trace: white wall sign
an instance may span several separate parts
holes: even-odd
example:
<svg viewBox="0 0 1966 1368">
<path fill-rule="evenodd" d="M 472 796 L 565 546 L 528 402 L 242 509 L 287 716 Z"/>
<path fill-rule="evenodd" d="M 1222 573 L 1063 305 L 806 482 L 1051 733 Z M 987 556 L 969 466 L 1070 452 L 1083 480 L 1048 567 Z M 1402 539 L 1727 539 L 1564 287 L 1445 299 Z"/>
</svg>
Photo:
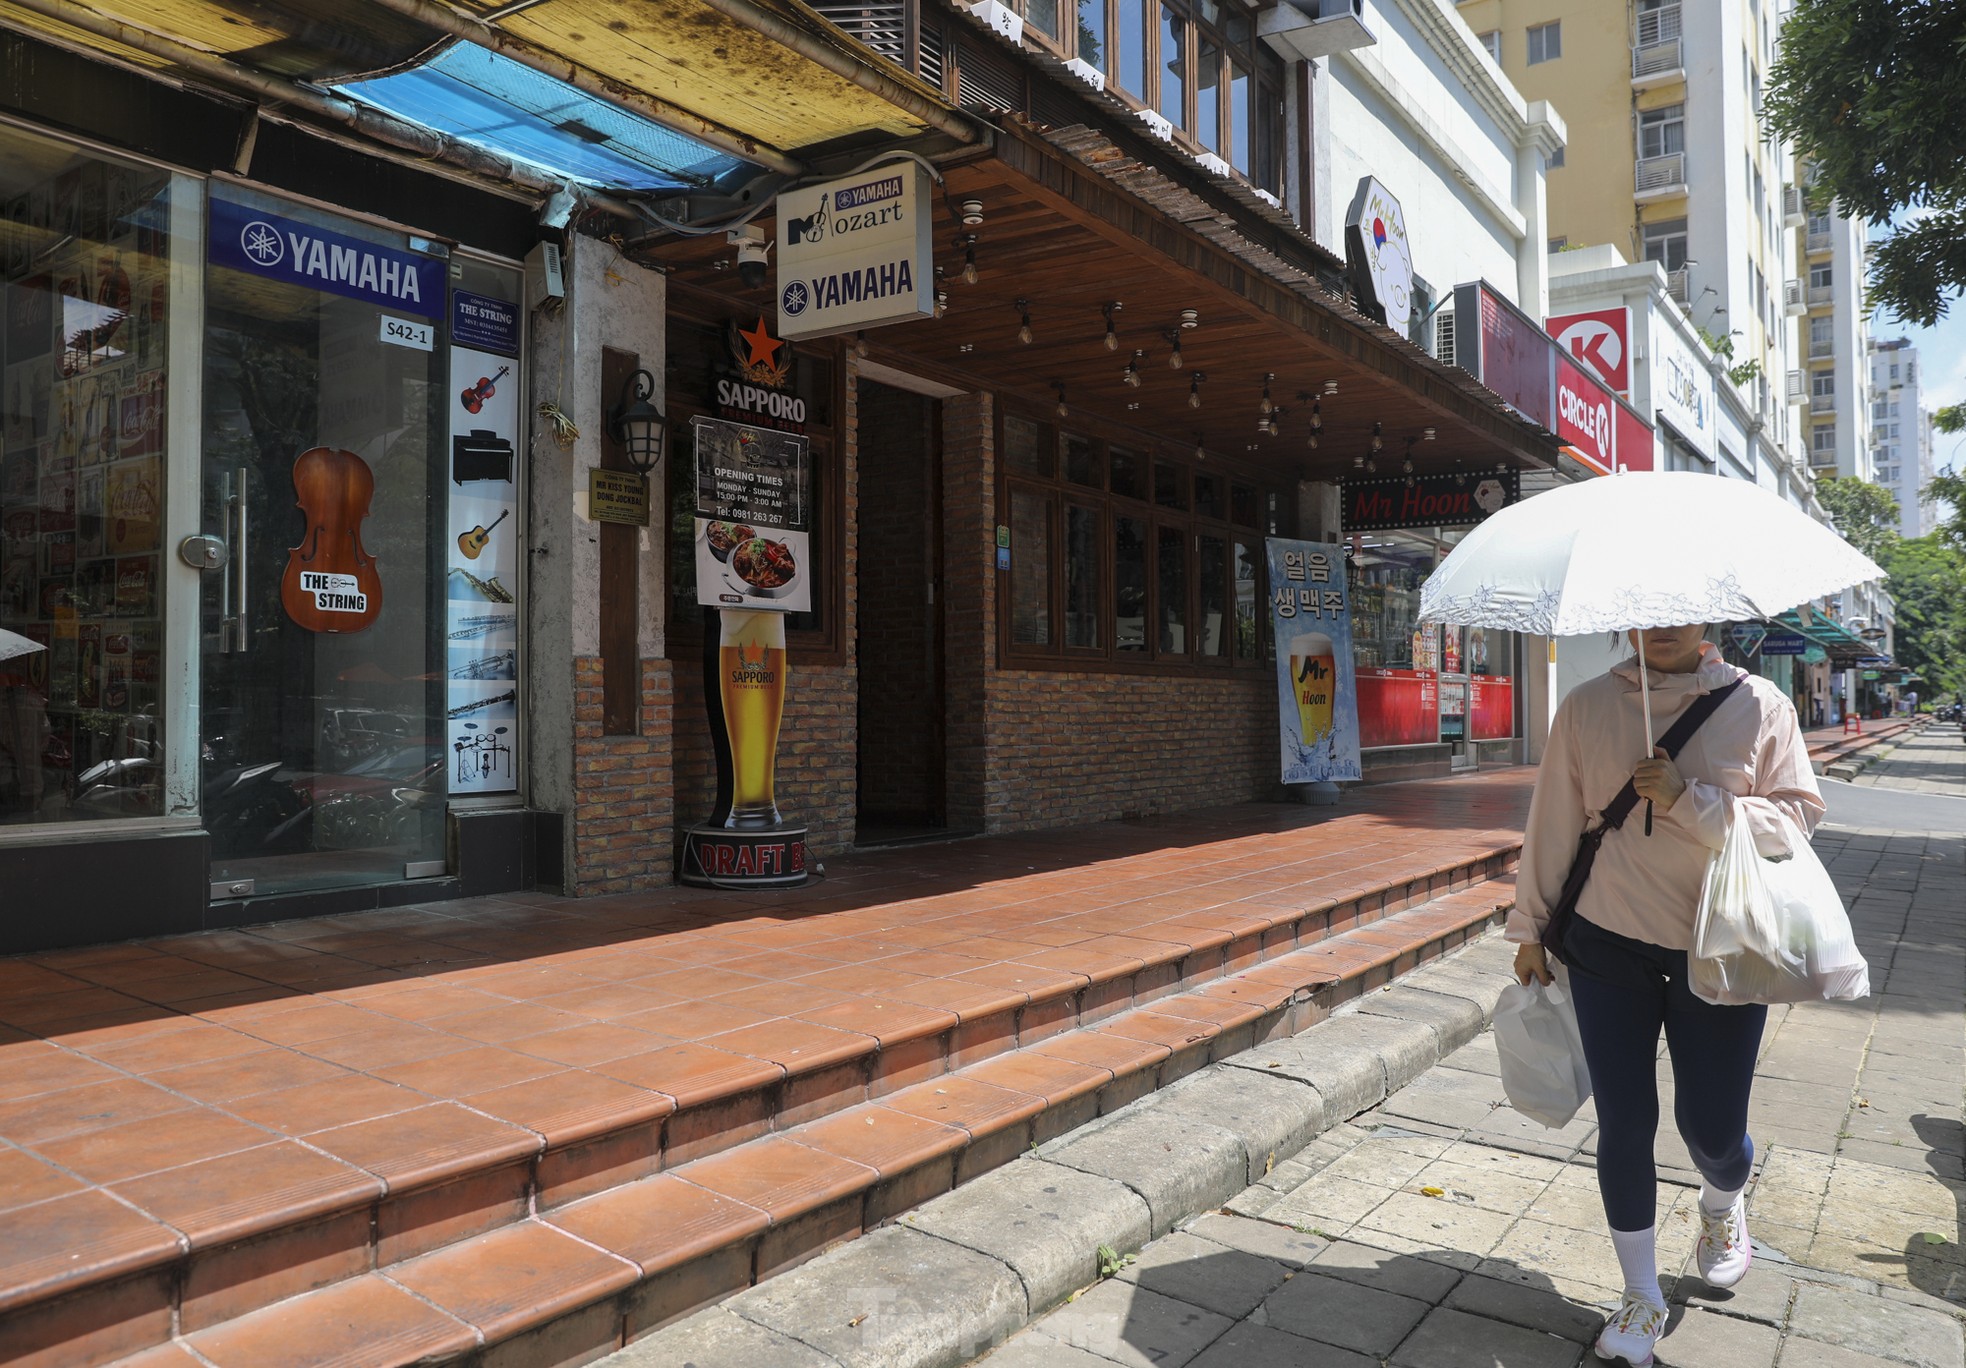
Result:
<svg viewBox="0 0 1966 1368">
<path fill-rule="evenodd" d="M 782 195 L 778 202 L 777 241 L 779 302 L 777 334 L 787 340 L 811 338 L 933 315 L 932 201 L 929 176 L 921 166 L 901 162 Z"/>
<path fill-rule="evenodd" d="M 1651 399 L 1660 417 L 1707 461 L 1715 461 L 1717 448 L 1717 408 L 1714 378 L 1703 357 L 1684 343 L 1670 326 L 1661 325 L 1652 328 Z"/>
<path fill-rule="evenodd" d="M 1413 265 L 1401 203 L 1373 176 L 1362 178 L 1346 218 L 1347 247 L 1360 293 L 1370 296 L 1365 301 L 1383 311 L 1387 325 L 1404 335 L 1410 320 Z"/>
</svg>

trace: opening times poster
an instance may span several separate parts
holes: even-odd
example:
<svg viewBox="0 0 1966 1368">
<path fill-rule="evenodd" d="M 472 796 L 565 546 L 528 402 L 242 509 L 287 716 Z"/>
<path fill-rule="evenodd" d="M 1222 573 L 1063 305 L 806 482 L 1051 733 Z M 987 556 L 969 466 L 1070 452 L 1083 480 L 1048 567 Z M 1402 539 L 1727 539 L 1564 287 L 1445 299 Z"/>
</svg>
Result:
<svg viewBox="0 0 1966 1368">
<path fill-rule="evenodd" d="M 517 595 L 521 548 L 517 454 L 520 429 L 517 304 L 461 290 L 452 291 L 449 414 L 449 511 L 447 544 L 446 741 L 452 795 L 514 792 L 517 788 Z"/>
<path fill-rule="evenodd" d="M 721 419 L 698 418 L 693 421 L 696 468 L 696 516 L 694 522 L 698 599 L 700 605 L 740 611 L 800 612 L 810 610 L 810 479 L 807 438 Z"/>
<path fill-rule="evenodd" d="M 1362 779 L 1360 743 L 1350 610 L 1343 548 L 1339 545 L 1270 538 L 1265 539 L 1278 686 L 1281 777 L 1284 784 Z"/>
</svg>

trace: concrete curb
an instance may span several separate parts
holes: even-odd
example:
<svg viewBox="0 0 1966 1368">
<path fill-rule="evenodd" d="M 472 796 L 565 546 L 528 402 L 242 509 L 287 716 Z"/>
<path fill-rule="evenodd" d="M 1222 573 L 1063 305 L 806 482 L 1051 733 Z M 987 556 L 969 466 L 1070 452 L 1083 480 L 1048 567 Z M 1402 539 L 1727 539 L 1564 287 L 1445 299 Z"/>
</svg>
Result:
<svg viewBox="0 0 1966 1368">
<path fill-rule="evenodd" d="M 960 1368 L 1099 1278 L 1100 1247 L 1125 1254 L 1257 1186 L 1270 1194 L 1247 1205 L 1259 1211 L 1312 1170 L 1296 1156 L 1326 1144 L 1320 1136 L 1381 1102 L 1481 1032 L 1511 974 L 1513 949 L 1492 932 L 1346 1007 L 1300 1036 L 1256 1045 L 1081 1127 L 857 1240 L 634 1343 L 605 1361 L 617 1368 Z"/>
</svg>

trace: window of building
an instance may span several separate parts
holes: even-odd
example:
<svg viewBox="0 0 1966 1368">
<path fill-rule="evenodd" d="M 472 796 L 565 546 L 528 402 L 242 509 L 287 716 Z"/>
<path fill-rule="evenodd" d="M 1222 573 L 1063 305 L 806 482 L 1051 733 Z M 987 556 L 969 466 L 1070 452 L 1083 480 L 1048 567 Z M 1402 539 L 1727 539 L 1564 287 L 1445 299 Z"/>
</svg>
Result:
<svg viewBox="0 0 1966 1368">
<path fill-rule="evenodd" d="M 1012 543 L 1004 647 L 1010 657 L 1083 669 L 1099 661 L 1214 668 L 1255 667 L 1260 661 L 1263 490 L 1220 469 L 1200 470 L 1187 458 L 1128 447 L 1012 412 L 1002 416 L 1001 449 L 1006 453 L 1003 498 Z M 1038 453 L 1031 460 L 1011 460 L 1015 452 Z"/>
<path fill-rule="evenodd" d="M 1546 163 L 1546 169 L 1552 170 L 1562 168 L 1566 162 L 1566 148 L 1560 147 L 1553 152 L 1549 154 Z"/>
<path fill-rule="evenodd" d="M 1815 426 L 1811 433 L 1812 449 L 1817 452 L 1834 452 L 1836 444 L 1836 428 L 1832 423 Z"/>
<path fill-rule="evenodd" d="M 1833 316 L 1817 316 L 1810 319 L 1809 338 L 1812 350 L 1831 346 L 1833 342 L 1834 326 L 1835 320 Z"/>
<path fill-rule="evenodd" d="M 1641 112 L 1639 116 L 1639 157 L 1646 158 L 1679 153 L 1684 150 L 1684 104 L 1674 104 L 1655 110 Z"/>
<path fill-rule="evenodd" d="M 1830 216 L 1828 212 L 1811 210 L 1807 218 L 1807 232 L 1811 237 L 1827 235 L 1830 230 Z"/>
<path fill-rule="evenodd" d="M 1900 380 L 1900 364 L 1895 362 L 1890 364 L 1889 371 L 1889 377 L 1894 382 Z"/>
<path fill-rule="evenodd" d="M 1047 37 L 1055 39 L 1059 36 L 1059 0 L 1024 0 L 1024 16 L 1026 24 L 1034 28 Z"/>
<path fill-rule="evenodd" d="M 1900 435 L 1899 430 L 1901 426 L 1897 423 L 1892 423 L 1888 425 L 1886 434 L 1888 438 L 1895 441 Z"/>
<path fill-rule="evenodd" d="M 1835 393 L 1835 375 L 1833 370 L 1822 369 L 1811 372 L 1811 393 L 1813 397 L 1833 397 Z"/>
<path fill-rule="evenodd" d="M 1078 59 L 1099 70 L 1106 71 L 1109 53 L 1108 40 L 1109 28 L 1106 0 L 1077 0 L 1076 15 L 1076 54 Z"/>
<path fill-rule="evenodd" d="M 1530 66 L 1561 57 L 1561 28 L 1560 21 L 1529 27 L 1527 31 L 1527 60 Z"/>
<path fill-rule="evenodd" d="M 1827 263 L 1811 265 L 1809 275 L 1809 287 L 1814 288 L 1828 288 L 1834 284 L 1834 272 L 1831 264 Z"/>
<path fill-rule="evenodd" d="M 1669 273 L 1685 267 L 1688 257 L 1687 238 L 1687 219 L 1681 218 L 1644 224 L 1642 230 L 1645 260 L 1659 262 Z"/>
<path fill-rule="evenodd" d="M 1502 62 L 1502 36 L 1500 30 L 1492 30 L 1478 35 L 1478 40 L 1484 49 L 1499 68 Z"/>
<path fill-rule="evenodd" d="M 1147 0 L 1115 0 L 1113 10 L 1114 24 L 1107 54 L 1106 72 L 1122 90 L 1143 102 L 1148 98 L 1147 58 L 1149 34 Z"/>
<path fill-rule="evenodd" d="M 1565 250 L 1568 245 L 1567 236 L 1558 236 L 1547 239 L 1547 252 L 1554 253 Z"/>
</svg>

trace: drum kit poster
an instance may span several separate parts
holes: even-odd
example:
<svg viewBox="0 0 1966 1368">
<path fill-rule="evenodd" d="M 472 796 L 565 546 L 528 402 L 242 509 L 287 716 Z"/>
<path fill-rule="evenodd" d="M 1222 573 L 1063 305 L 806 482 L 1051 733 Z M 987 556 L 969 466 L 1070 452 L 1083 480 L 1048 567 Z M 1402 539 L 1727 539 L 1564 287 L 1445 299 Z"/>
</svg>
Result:
<svg viewBox="0 0 1966 1368">
<path fill-rule="evenodd" d="M 447 568 L 446 732 L 452 795 L 514 792 L 518 743 L 516 596 L 520 564 L 522 519 L 518 505 L 517 446 L 520 424 L 517 304 L 457 290 L 453 292 L 449 393 L 449 516 L 445 549 Z"/>
</svg>

